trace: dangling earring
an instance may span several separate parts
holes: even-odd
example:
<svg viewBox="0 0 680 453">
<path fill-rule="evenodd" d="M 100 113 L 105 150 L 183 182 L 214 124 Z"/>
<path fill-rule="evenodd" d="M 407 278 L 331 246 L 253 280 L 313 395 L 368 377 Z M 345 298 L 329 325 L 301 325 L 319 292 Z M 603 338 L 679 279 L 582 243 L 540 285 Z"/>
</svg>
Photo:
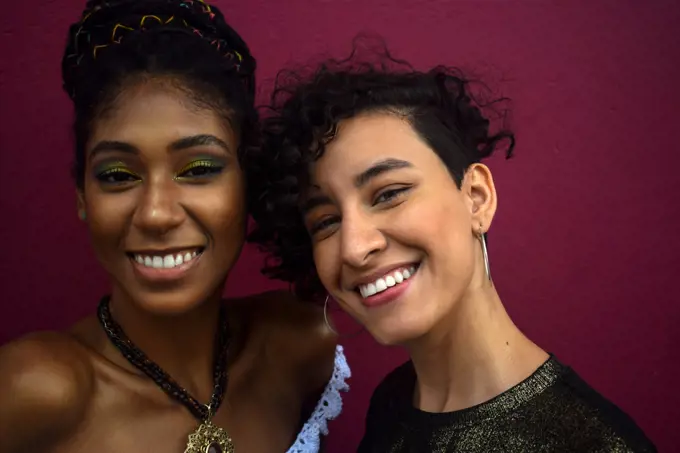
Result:
<svg viewBox="0 0 680 453">
<path fill-rule="evenodd" d="M 85 221 L 87 217 L 86 212 L 83 210 L 79 210 L 79 214 L 78 214 L 81 221 Z"/>
<path fill-rule="evenodd" d="M 491 281 L 490 267 L 489 260 L 487 245 L 486 236 L 483 231 L 483 227 L 480 223 L 479 230 L 479 239 L 481 244 L 482 250 L 485 269 L 486 275 L 489 281 Z"/>
<path fill-rule="evenodd" d="M 328 294 L 324 302 L 323 314 L 324 316 L 324 321 L 329 330 L 339 337 L 344 338 L 351 338 L 359 335 L 364 331 L 364 327 L 362 325 L 361 329 L 354 333 L 349 335 L 343 335 L 338 332 L 333 328 L 329 322 L 327 312 L 327 308 L 329 300 L 329 296 Z"/>
</svg>

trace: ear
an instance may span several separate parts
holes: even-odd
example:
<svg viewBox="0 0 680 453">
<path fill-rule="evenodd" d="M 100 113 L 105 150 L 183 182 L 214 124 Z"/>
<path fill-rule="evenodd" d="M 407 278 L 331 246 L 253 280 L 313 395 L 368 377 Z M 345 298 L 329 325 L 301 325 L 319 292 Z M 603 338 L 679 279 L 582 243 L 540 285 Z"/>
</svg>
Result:
<svg viewBox="0 0 680 453">
<path fill-rule="evenodd" d="M 77 189 L 77 207 L 78 217 L 83 221 L 87 220 L 86 219 L 86 213 L 85 204 L 84 193 L 81 189 Z"/>
<path fill-rule="evenodd" d="M 473 231 L 476 236 L 481 233 L 485 233 L 489 230 L 497 208 L 497 196 L 493 179 L 491 172 L 487 166 L 479 163 L 470 166 L 467 171 L 464 178 L 462 190 L 469 196 Z"/>
</svg>

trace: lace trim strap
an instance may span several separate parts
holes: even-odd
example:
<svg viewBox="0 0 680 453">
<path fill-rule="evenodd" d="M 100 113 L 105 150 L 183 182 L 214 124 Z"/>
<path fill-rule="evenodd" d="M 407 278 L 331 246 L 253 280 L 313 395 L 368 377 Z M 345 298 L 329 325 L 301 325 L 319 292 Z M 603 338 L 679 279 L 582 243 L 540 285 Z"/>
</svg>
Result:
<svg viewBox="0 0 680 453">
<path fill-rule="evenodd" d="M 342 400 L 341 391 L 345 392 L 349 390 L 349 386 L 345 381 L 351 377 L 351 371 L 345 357 L 343 347 L 339 345 L 336 348 L 334 369 L 331 378 L 327 384 L 322 395 L 309 419 L 305 424 L 296 439 L 293 445 L 286 453 L 318 453 L 320 449 L 321 435 L 328 435 L 328 422 L 338 417 L 342 410 Z"/>
</svg>

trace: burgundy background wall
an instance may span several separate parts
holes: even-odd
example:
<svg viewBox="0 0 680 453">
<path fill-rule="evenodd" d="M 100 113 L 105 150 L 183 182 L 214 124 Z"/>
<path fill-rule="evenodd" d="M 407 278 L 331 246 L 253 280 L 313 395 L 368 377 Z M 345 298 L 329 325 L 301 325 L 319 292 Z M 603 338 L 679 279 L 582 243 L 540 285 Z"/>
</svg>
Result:
<svg viewBox="0 0 680 453">
<path fill-rule="evenodd" d="M 346 55 L 351 38 L 359 31 L 375 31 L 387 38 L 396 54 L 420 66 L 444 63 L 472 69 L 514 100 L 514 122 L 518 137 L 517 159 L 491 161 L 500 195 L 500 210 L 491 235 L 490 250 L 495 280 L 513 318 L 532 338 L 576 368 L 591 384 L 631 414 L 663 451 L 677 451 L 680 414 L 679 370 L 680 310 L 676 286 L 680 262 L 680 242 L 676 234 L 680 222 L 677 136 L 680 99 L 680 3 L 672 1 L 573 0 L 567 1 L 326 0 L 246 1 L 215 1 L 249 42 L 260 63 L 259 79 L 266 83 L 284 63 L 305 60 L 322 52 Z M 2 241 L 0 315 L 0 343 L 32 329 L 59 328 L 93 311 L 100 295 L 107 289 L 106 280 L 90 252 L 84 226 L 76 218 L 74 189 L 68 175 L 72 149 L 70 135 L 71 108 L 60 88 L 59 66 L 67 25 L 77 18 L 85 0 L 3 1 L 0 28 L 0 187 Z M 404 358 L 403 351 L 382 349 L 365 336 L 344 343 L 355 374 L 342 417 L 331 426 L 330 452 L 352 452 L 363 431 L 364 412 L 372 389 L 384 374 Z M 257 274 L 261 257 L 247 249 L 231 279 L 228 294 L 246 294 L 274 285 Z M 344 330 L 353 331 L 354 324 L 340 321 Z"/>
</svg>

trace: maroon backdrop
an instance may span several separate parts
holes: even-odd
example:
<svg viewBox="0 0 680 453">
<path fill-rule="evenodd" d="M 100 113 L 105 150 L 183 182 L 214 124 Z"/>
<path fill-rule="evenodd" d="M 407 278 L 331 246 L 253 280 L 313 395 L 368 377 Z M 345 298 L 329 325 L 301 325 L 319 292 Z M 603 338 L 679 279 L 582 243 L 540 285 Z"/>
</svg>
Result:
<svg viewBox="0 0 680 453">
<path fill-rule="evenodd" d="M 396 53 L 421 67 L 438 63 L 458 65 L 485 76 L 490 84 L 515 100 L 514 122 L 518 136 L 517 159 L 491 162 L 500 196 L 500 210 L 491 235 L 490 250 L 495 281 L 512 316 L 533 339 L 576 368 L 591 384 L 630 413 L 663 451 L 676 451 L 680 416 L 678 334 L 680 307 L 675 290 L 680 242 L 675 234 L 680 220 L 678 205 L 680 156 L 675 135 L 680 100 L 680 3 L 672 1 L 572 0 L 568 1 L 302 0 L 236 2 L 216 1 L 250 44 L 260 63 L 259 81 L 267 82 L 283 64 L 305 60 L 320 53 L 347 54 L 351 38 L 359 31 L 377 32 L 387 38 Z M 68 174 L 71 157 L 70 105 L 60 86 L 60 61 L 67 25 L 77 17 L 85 0 L 7 1 L 0 16 L 0 155 L 3 259 L 0 311 L 0 342 L 34 329 L 60 328 L 93 310 L 107 283 L 90 252 L 85 230 L 76 217 L 74 189 Z M 399 349 L 382 349 L 365 336 L 345 342 L 354 374 L 342 417 L 331 426 L 331 453 L 353 451 L 363 431 L 364 414 L 372 389 L 386 372 L 405 357 Z M 261 257 L 247 249 L 229 283 L 229 294 L 247 294 L 274 285 L 257 274 Z M 353 324 L 340 321 L 344 329 L 353 330 Z"/>
</svg>

